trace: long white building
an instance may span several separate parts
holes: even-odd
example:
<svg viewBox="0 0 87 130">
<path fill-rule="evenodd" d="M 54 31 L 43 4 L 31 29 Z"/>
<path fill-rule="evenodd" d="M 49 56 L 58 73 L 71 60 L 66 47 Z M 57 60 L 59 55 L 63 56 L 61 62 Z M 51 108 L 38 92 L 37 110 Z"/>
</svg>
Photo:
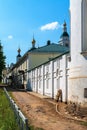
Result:
<svg viewBox="0 0 87 130">
<path fill-rule="evenodd" d="M 63 102 L 72 102 L 79 103 L 82 105 L 87 106 L 87 56 L 87 0 L 70 0 L 70 27 L 71 32 L 70 35 L 70 45 L 69 42 L 69 35 L 67 34 L 66 23 L 64 23 L 64 29 L 63 33 L 60 38 L 59 44 L 58 45 L 54 44 L 50 44 L 48 41 L 48 45 L 42 48 L 34 49 L 25 54 L 15 65 L 10 71 L 9 76 L 14 76 L 16 75 L 17 80 L 24 83 L 27 90 L 31 90 L 38 93 L 49 96 L 55 99 L 58 90 L 61 89 L 62 91 L 63 98 Z M 35 47 L 34 44 L 35 42 L 33 38 L 33 47 Z M 56 51 L 55 52 L 55 47 L 58 47 Z M 66 46 L 70 47 L 70 51 L 67 47 Z M 53 46 L 54 48 L 54 53 L 53 50 Z M 19 72 L 23 72 L 24 73 L 19 73 Z"/>
</svg>

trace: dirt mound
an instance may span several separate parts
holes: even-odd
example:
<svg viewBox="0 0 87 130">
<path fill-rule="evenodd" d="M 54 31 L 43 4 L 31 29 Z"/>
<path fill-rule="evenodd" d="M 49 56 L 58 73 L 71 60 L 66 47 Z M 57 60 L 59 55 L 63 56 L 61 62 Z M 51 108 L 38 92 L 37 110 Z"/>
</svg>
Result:
<svg viewBox="0 0 87 130">
<path fill-rule="evenodd" d="M 65 108 L 67 112 L 73 116 L 75 116 L 79 118 L 82 118 L 87 119 L 87 107 L 82 107 L 78 104 L 74 103 L 70 103 L 65 107 L 67 108 Z"/>
</svg>

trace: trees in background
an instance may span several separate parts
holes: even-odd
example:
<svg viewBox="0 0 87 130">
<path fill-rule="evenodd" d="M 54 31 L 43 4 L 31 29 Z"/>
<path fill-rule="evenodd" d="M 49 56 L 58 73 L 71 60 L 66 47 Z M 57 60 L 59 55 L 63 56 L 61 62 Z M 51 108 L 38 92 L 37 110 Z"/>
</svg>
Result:
<svg viewBox="0 0 87 130">
<path fill-rule="evenodd" d="M 4 55 L 3 50 L 3 46 L 1 44 L 1 39 L 0 42 L 0 83 L 2 79 L 2 71 L 5 67 L 5 61 L 6 57 Z"/>
</svg>

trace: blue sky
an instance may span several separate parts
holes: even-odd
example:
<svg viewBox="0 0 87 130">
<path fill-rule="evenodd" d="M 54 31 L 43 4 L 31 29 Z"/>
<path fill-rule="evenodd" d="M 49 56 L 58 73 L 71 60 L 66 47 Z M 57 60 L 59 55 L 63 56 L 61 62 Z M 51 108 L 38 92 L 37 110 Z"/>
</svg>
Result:
<svg viewBox="0 0 87 130">
<path fill-rule="evenodd" d="M 47 40 L 51 40 L 51 42 L 56 43 L 59 41 L 60 36 L 62 32 L 62 25 L 64 21 L 65 20 L 67 24 L 67 29 L 69 34 L 70 27 L 69 0 L 0 0 L 0 39 L 4 48 L 3 49 L 6 56 L 6 64 L 14 63 L 16 62 L 17 50 L 20 46 L 21 50 L 21 55 L 23 55 L 27 50 L 31 48 L 32 44 L 31 43 L 33 37 L 33 33 L 36 41 L 36 47 L 46 45 Z"/>
</svg>

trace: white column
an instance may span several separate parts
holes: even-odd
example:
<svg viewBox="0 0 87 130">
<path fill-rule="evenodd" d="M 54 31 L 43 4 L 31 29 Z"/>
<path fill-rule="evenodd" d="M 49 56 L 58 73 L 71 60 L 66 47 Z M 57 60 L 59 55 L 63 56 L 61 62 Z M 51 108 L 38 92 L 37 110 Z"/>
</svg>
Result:
<svg viewBox="0 0 87 130">
<path fill-rule="evenodd" d="M 82 11 L 83 7 L 83 2 L 86 1 L 87 3 L 87 0 L 70 0 L 70 4 L 71 18 L 71 59 L 69 75 L 69 91 L 68 93 L 69 99 L 67 100 L 83 104 L 86 104 L 87 103 L 87 99 L 84 96 L 84 89 L 87 88 L 87 72 L 86 74 L 87 70 L 87 55 L 84 55 L 84 53 L 82 53 L 82 46 L 83 42 L 82 38 L 85 36 L 83 36 L 84 34 L 82 29 L 82 25 L 84 20 L 85 15 L 84 17 L 82 17 L 83 15 L 82 16 L 83 10 Z"/>
<path fill-rule="evenodd" d="M 42 90 L 43 88 L 42 92 L 43 90 L 43 96 L 44 94 L 44 65 L 42 65 Z"/>
<path fill-rule="evenodd" d="M 53 61 L 50 62 L 51 66 L 50 68 L 51 70 L 51 81 L 50 85 L 52 92 L 52 98 L 54 98 L 54 86 L 53 73 Z"/>
</svg>

